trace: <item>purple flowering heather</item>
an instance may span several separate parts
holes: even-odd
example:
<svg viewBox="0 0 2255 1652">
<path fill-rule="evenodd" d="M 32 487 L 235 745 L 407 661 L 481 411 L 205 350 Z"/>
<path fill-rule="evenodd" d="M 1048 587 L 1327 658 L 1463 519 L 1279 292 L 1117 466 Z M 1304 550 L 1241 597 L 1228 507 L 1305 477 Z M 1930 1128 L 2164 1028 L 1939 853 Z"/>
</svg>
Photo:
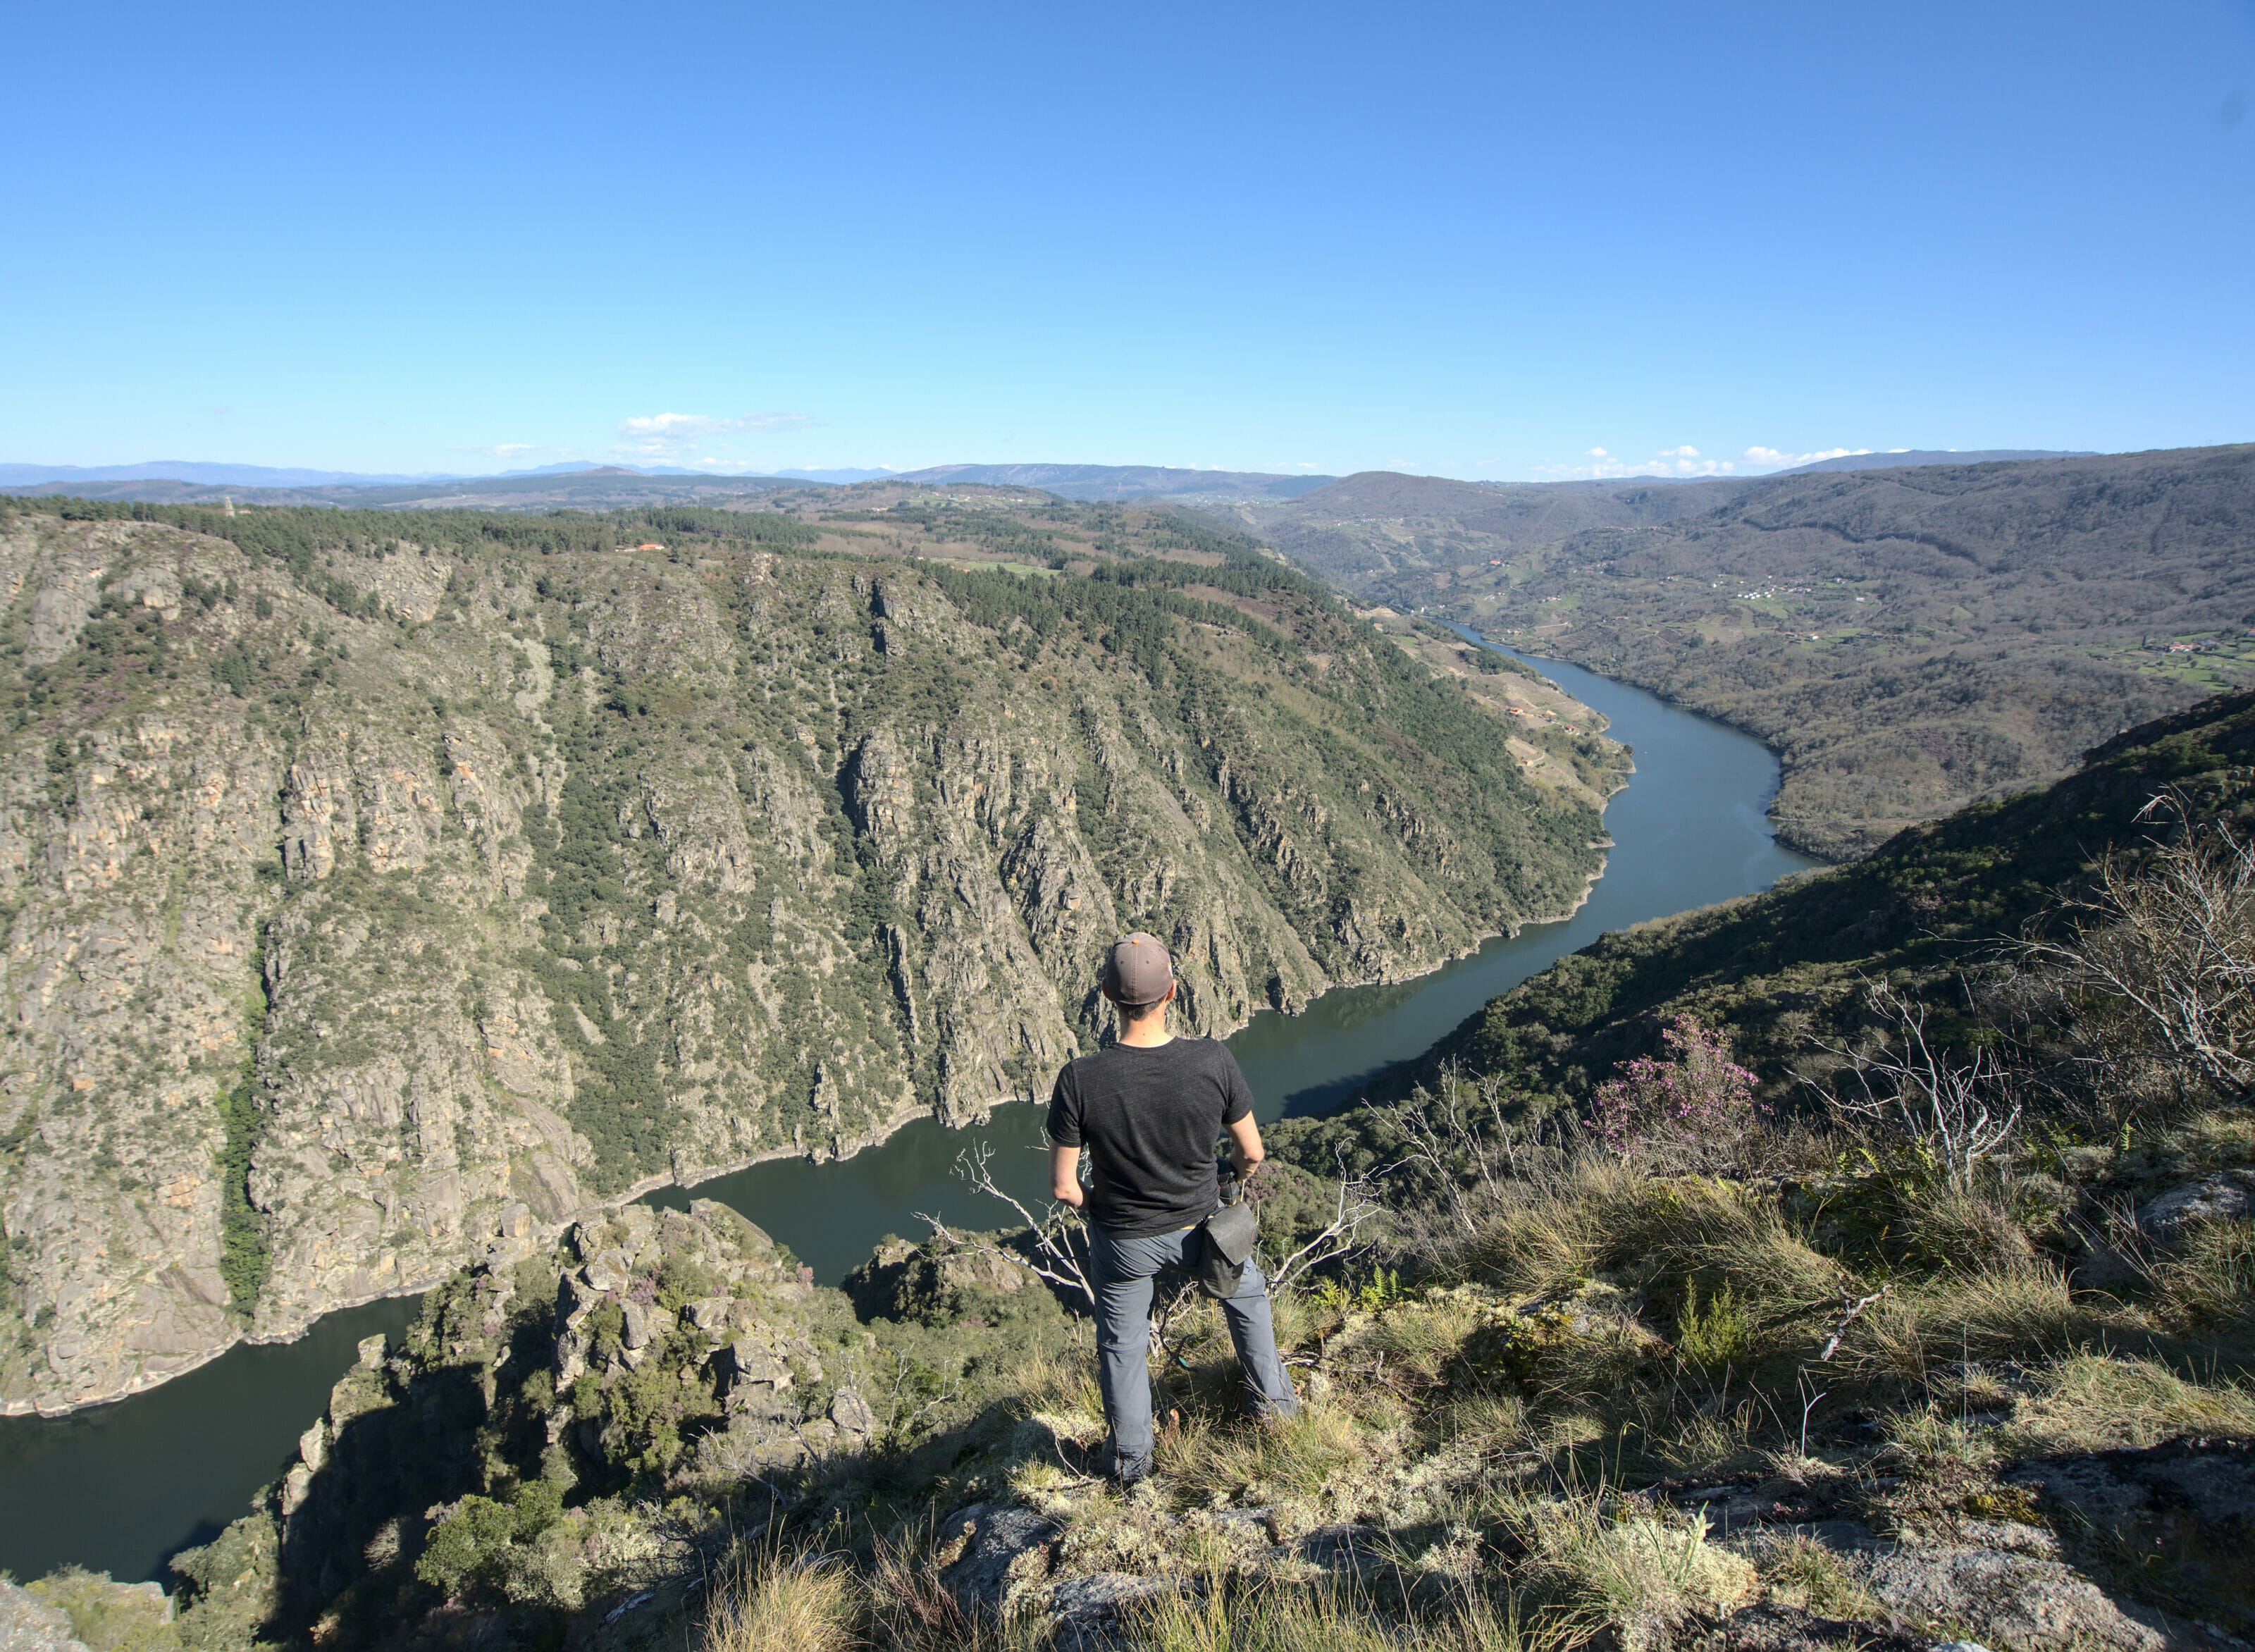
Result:
<svg viewBox="0 0 2255 1652">
<path fill-rule="evenodd" d="M 1613 1152 L 1626 1156 L 1640 1149 L 1663 1143 L 1704 1146 L 1735 1145 L 1762 1112 L 1755 1099 L 1756 1076 L 1730 1059 L 1730 1044 L 1723 1034 L 1705 1029 L 1689 1016 L 1679 1016 L 1663 1030 L 1668 1058 L 1638 1058 L 1616 1065 L 1618 1076 L 1598 1086 L 1592 1097 L 1590 1121 L 1592 1130 Z"/>
</svg>

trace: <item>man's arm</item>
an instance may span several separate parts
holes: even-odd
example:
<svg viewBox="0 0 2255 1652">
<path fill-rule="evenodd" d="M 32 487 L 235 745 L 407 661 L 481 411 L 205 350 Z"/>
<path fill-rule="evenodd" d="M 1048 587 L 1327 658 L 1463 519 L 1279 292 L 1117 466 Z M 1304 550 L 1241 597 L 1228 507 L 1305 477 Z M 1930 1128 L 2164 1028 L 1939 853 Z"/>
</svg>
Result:
<svg viewBox="0 0 2255 1652">
<path fill-rule="evenodd" d="M 1257 1123 L 1253 1115 L 1249 1113 L 1226 1126 L 1233 1144 L 1231 1156 L 1240 1182 L 1247 1181 L 1266 1156 Z"/>
<path fill-rule="evenodd" d="M 1081 1149 L 1077 1146 L 1052 1145 L 1050 1153 L 1052 1198 L 1077 1210 L 1085 1206 L 1085 1192 L 1079 1182 L 1078 1170 Z"/>
</svg>

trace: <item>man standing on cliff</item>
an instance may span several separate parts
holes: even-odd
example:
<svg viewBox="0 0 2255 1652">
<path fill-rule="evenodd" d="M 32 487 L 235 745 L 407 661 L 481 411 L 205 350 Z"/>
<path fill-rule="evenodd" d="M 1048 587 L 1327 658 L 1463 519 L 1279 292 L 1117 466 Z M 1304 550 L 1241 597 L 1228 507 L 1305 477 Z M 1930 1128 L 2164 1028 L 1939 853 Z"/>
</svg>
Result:
<svg viewBox="0 0 2255 1652">
<path fill-rule="evenodd" d="M 1240 1184 L 1265 1158 L 1248 1087 L 1233 1058 L 1217 1039 L 1172 1037 L 1166 1030 L 1166 1007 L 1177 992 L 1169 952 L 1161 941 L 1140 931 L 1116 943 L 1108 956 L 1100 988 L 1119 1011 L 1120 1030 L 1111 1047 L 1066 1064 L 1057 1079 L 1048 1117 L 1054 1198 L 1085 1213 L 1090 1226 L 1100 1387 L 1113 1445 L 1112 1473 L 1124 1489 L 1150 1473 L 1154 1441 L 1147 1360 L 1155 1276 L 1163 1270 L 1184 1270 L 1198 1261 L 1199 1226 L 1220 1206 L 1214 1147 L 1226 1128 Z M 1268 1417 L 1291 1417 L 1297 1404 L 1276 1350 L 1266 1283 L 1256 1260 L 1247 1261 L 1238 1291 L 1222 1305 L 1255 1412 Z M 1084 1149 L 1091 1161 L 1085 1188 L 1078 1169 Z"/>
</svg>

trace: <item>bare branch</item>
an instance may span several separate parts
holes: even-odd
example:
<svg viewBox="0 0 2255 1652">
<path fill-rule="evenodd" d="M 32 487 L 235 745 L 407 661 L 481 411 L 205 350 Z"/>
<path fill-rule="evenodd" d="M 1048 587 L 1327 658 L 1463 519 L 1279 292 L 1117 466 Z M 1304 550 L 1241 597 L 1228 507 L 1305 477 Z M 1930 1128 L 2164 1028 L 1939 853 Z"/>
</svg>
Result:
<svg viewBox="0 0 2255 1652">
<path fill-rule="evenodd" d="M 1366 1242 L 1360 1238 L 1359 1230 L 1380 1208 L 1373 1193 L 1377 1182 L 1400 1167 L 1402 1160 L 1356 1177 L 1346 1172 L 1343 1148 L 1335 1149 L 1340 1177 L 1333 1219 L 1322 1231 L 1283 1262 L 1270 1279 L 1271 1289 L 1282 1289 L 1316 1267 L 1363 1248 Z"/>
<path fill-rule="evenodd" d="M 1888 1284 L 1860 1298 L 1853 1299 L 1844 1298 L 1842 1314 L 1834 1325 L 1819 1357 L 1822 1360 L 1830 1361 L 1833 1357 L 1848 1327 L 1868 1309 L 1893 1292 L 1893 1285 Z"/>
<path fill-rule="evenodd" d="M 2099 1023 L 2126 1011 L 2124 1038 L 2101 1038 L 2100 1060 L 2118 1056 L 2121 1044 L 2142 1047 L 2175 1069 L 2237 1097 L 2255 1087 L 2255 847 L 2223 820 L 2193 821 L 2194 803 L 2171 791 L 2156 796 L 2139 814 L 2142 820 L 2174 816 L 2182 829 L 2141 858 L 2110 854 L 2099 862 L 2094 889 L 2062 903 L 2074 928 L 2063 937 L 2028 934 L 2016 948 L 2024 960 L 2055 970 L 2062 986 Z"/>
<path fill-rule="evenodd" d="M 1400 1163 L 1423 1165 L 1447 1198 L 1454 1219 L 1468 1232 L 1475 1231 L 1478 1220 L 1465 1182 L 1467 1176 L 1476 1177 L 1483 1189 L 1493 1190 L 1498 1170 L 1490 1159 L 1497 1146 L 1508 1155 L 1513 1149 L 1510 1128 L 1502 1118 L 1500 1083 L 1490 1077 L 1476 1087 L 1464 1081 L 1458 1065 L 1451 1059 L 1442 1070 L 1438 1093 L 1418 1090 L 1416 1101 L 1380 1106 L 1376 1109 L 1403 1135 L 1408 1145 Z M 1495 1147 L 1483 1138 L 1477 1104 L 1484 1104 L 1495 1127 Z"/>
<path fill-rule="evenodd" d="M 1062 1205 L 1051 1203 L 1038 1218 L 1021 1201 L 997 1185 L 991 1171 L 992 1145 L 982 1141 L 958 1154 L 955 1173 L 974 1191 L 1004 1202 L 1015 1211 L 1030 1234 L 1037 1254 L 1034 1259 L 990 1241 L 952 1232 L 937 1218 L 921 1212 L 917 1213 L 937 1236 L 961 1248 L 1002 1259 L 1035 1274 L 1061 1290 L 1077 1290 L 1092 1311 L 1096 1303 L 1080 1246 L 1075 1237 L 1085 1232 L 1078 1213 Z"/>
<path fill-rule="evenodd" d="M 1935 1045 L 1927 1034 L 1927 1009 L 1884 983 L 1870 987 L 1872 1003 L 1894 1021 L 1894 1036 L 1876 1054 L 1815 1039 L 1816 1046 L 1843 1061 L 1860 1093 L 1831 1093 L 1829 1099 L 1838 1111 L 1894 1131 L 1941 1164 L 1953 1185 L 1970 1187 L 1978 1165 L 2007 1143 L 2021 1116 L 2021 1103 L 2012 1093 L 2009 1077 L 1992 1051 L 1977 1047 L 1969 1060 L 1958 1060 Z"/>
</svg>

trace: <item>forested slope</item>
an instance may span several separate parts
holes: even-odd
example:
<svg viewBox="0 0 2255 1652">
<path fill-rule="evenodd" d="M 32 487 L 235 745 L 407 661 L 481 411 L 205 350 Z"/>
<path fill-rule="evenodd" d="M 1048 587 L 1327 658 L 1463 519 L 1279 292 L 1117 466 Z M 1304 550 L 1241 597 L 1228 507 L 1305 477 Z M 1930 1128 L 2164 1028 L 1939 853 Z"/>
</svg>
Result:
<svg viewBox="0 0 2255 1652">
<path fill-rule="evenodd" d="M 2244 835 L 2255 816 L 2255 692 L 2240 691 L 2125 734 L 2094 754 L 2083 769 L 2052 785 L 1966 808 L 1901 833 L 1872 855 L 1843 866 L 1801 875 L 1763 894 L 1610 934 L 1486 1004 L 1418 1060 L 1390 1072 L 1374 1093 L 1389 1099 L 1451 1072 L 1491 1085 L 1515 1113 L 1578 1112 L 1620 1063 L 1660 1051 L 1663 1028 L 1681 1016 L 1726 1030 L 1741 1062 L 1765 1076 L 1770 1100 L 1788 1112 L 1803 1101 L 1795 1074 L 1829 1066 L 1811 1040 L 1850 1040 L 1865 1023 L 1873 984 L 1918 990 L 1939 1006 L 1954 1037 L 1963 1032 L 1969 990 L 2012 975 L 2006 948 L 2111 852 L 2136 857 L 2177 830 L 2180 815 L 2155 799 L 2185 798 L 2199 819 L 2223 822 Z M 1350 1111 L 1328 1122 L 1283 1126 L 1292 1138 L 1322 1142 L 1381 1128 Z M 1330 1163 L 1326 1144 L 1309 1162 Z"/>
<path fill-rule="evenodd" d="M 1323 589 L 1245 544 L 1146 514 L 1099 510 L 1053 570 L 1075 510 L 1042 501 L 1036 521 L 995 505 L 944 514 L 948 534 L 676 508 L 588 517 L 15 503 L 0 522 L 8 749 L 0 832 L 10 1041 L 0 1089 L 0 1213 L 7 1234 L 0 1396 L 11 1408 L 90 1400 L 182 1368 L 242 1334 L 287 1335 L 334 1305 L 430 1282 L 488 1242 L 634 1186 L 784 1151 L 844 1155 L 925 1109 L 958 1120 L 1034 1090 L 1100 1030 L 1093 970 L 1103 946 L 1139 924 L 1175 945 L 1191 1025 L 1219 1031 L 1341 982 L 1421 972 L 1496 929 L 1571 907 L 1598 866 L 1604 742 L 1562 735 L 1555 784 L 1524 774 L 1477 698 L 1359 626 Z"/>
<path fill-rule="evenodd" d="M 1785 777 L 1774 812 L 1784 838 L 1830 860 L 1868 852 L 1904 825 L 2067 773 L 2086 750 L 2132 726 L 2255 676 L 2255 446 L 1795 475 L 1732 487 L 1696 514 L 1570 531 L 1509 549 L 1396 563 L 1381 577 L 1339 574 L 1319 546 L 1279 538 L 1313 569 L 1402 609 L 1432 608 L 1516 645 L 1573 660 L 1750 731 L 1780 752 Z M 1466 532 L 1486 519 L 1465 510 Z"/>
<path fill-rule="evenodd" d="M 1526 485 L 1491 484 L 1380 471 L 1358 473 L 1286 502 L 1205 500 L 1200 507 L 1278 545 L 1296 562 L 1345 592 L 1396 600 L 1395 581 L 1417 579 L 1486 563 L 1593 528 L 1638 526 L 1701 513 L 1756 484 L 1740 479 L 1679 483 L 1645 481 Z"/>
</svg>

